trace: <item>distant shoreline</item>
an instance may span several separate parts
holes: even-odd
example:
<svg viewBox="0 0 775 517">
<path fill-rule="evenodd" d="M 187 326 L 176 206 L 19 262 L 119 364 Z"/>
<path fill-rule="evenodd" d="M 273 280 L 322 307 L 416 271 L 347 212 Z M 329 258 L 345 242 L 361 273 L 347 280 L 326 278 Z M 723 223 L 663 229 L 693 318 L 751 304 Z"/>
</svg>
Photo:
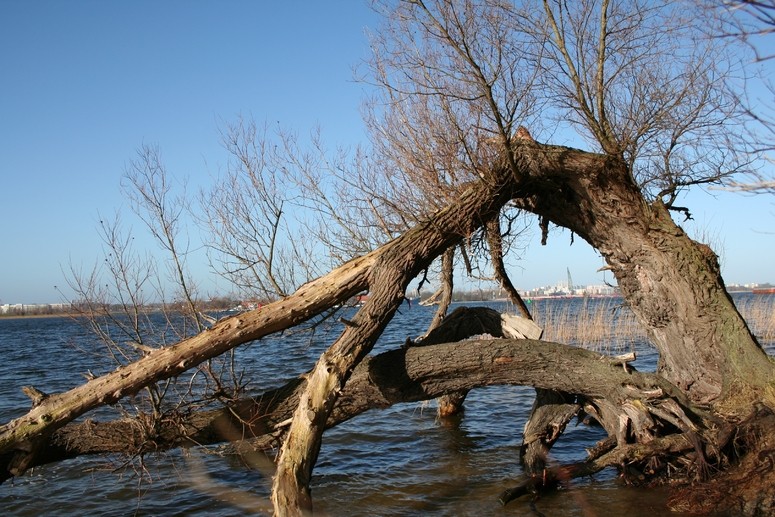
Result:
<svg viewBox="0 0 775 517">
<path fill-rule="evenodd" d="M 522 296 L 526 302 L 550 300 L 589 299 L 622 299 L 621 293 L 615 294 L 589 295 L 575 294 L 553 295 Z M 0 313 L 0 320 L 58 318 L 69 318 L 74 319 L 87 317 L 86 314 L 74 312 L 55 312 L 53 313 L 27 314 L 5 313 Z M 754 292 L 748 289 L 744 290 L 728 290 L 729 295 L 740 294 L 752 294 L 765 297 L 775 295 L 768 290 L 765 292 Z M 459 304 L 463 304 L 471 302 L 509 302 L 508 298 L 498 298 L 494 299 L 477 300 L 469 299 L 453 300 L 453 303 Z M 216 310 L 211 312 L 226 312 L 223 310 Z"/>
<path fill-rule="evenodd" d="M 0 314 L 0 320 L 13 319 L 32 319 L 55 318 L 76 318 L 84 316 L 74 313 L 52 313 L 48 314 Z"/>
</svg>

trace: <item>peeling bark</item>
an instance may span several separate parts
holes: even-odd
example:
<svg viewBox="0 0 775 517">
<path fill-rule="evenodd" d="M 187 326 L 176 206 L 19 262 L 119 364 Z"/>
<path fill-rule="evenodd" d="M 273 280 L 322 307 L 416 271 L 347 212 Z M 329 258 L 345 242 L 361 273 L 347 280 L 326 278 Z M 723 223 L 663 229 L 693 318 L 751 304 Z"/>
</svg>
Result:
<svg viewBox="0 0 775 517">
<path fill-rule="evenodd" d="M 416 275 L 420 264 L 427 264 L 444 249 L 475 229 L 483 218 L 491 217 L 508 198 L 506 191 L 492 191 L 487 185 L 478 185 L 461 194 L 457 202 L 436 216 L 433 221 L 416 227 L 388 244 L 364 256 L 351 260 L 328 274 L 301 287 L 293 294 L 281 300 L 266 305 L 260 309 L 221 320 L 209 329 L 175 345 L 154 351 L 135 362 L 92 380 L 65 393 L 52 394 L 26 414 L 0 427 L 0 454 L 14 453 L 15 457 L 12 475 L 20 475 L 33 460 L 39 443 L 44 442 L 51 433 L 94 408 L 114 402 L 160 380 L 173 377 L 237 346 L 299 324 L 327 309 L 369 288 L 374 282 L 372 268 L 380 259 L 403 269 L 402 276 Z M 399 303 L 403 296 L 394 285 L 385 287 L 394 291 L 393 303 Z M 389 318 L 387 314 L 375 314 L 383 328 Z M 435 223 L 446 220 L 446 234 Z M 435 241 L 437 246 L 428 249 L 425 244 Z M 365 345 L 360 359 L 371 347 Z M 329 389 L 340 389 L 332 383 Z M 413 267 L 408 267 L 411 261 L 417 262 Z M 392 255 L 393 261 L 384 258 Z M 344 365 L 342 371 L 350 369 Z"/>
<path fill-rule="evenodd" d="M 498 212 L 507 199 L 503 189 L 493 189 L 479 184 L 464 192 L 456 203 L 434 215 L 431 221 L 419 225 L 384 247 L 369 275 L 369 299 L 354 317 L 352 323 L 329 349 L 323 353 L 310 375 L 307 387 L 301 398 L 279 456 L 277 472 L 273 482 L 272 500 L 277 515 L 299 515 L 312 511 L 309 483 L 314 465 L 320 449 L 323 430 L 338 395 L 347 381 L 352 370 L 371 349 L 403 300 L 408 283 L 438 256 Z"/>
</svg>

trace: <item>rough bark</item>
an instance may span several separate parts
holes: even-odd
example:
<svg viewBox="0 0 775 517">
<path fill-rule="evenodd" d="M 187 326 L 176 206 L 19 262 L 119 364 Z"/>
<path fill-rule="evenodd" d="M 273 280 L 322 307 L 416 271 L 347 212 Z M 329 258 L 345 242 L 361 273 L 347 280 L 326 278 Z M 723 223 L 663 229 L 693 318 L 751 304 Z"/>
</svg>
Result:
<svg viewBox="0 0 775 517">
<path fill-rule="evenodd" d="M 37 449 L 52 432 L 96 407 L 114 402 L 160 380 L 173 377 L 237 346 L 294 326 L 369 288 L 378 276 L 371 271 L 379 260 L 403 269 L 400 276 L 416 275 L 420 264 L 428 264 L 443 249 L 481 225 L 481 219 L 491 217 L 507 199 L 507 191 L 495 191 L 486 185 L 479 185 L 466 190 L 455 203 L 430 222 L 420 225 L 375 251 L 347 262 L 327 275 L 302 286 L 292 295 L 253 311 L 222 320 L 202 333 L 172 346 L 154 351 L 139 360 L 63 393 L 49 395 L 26 414 L 0 427 L 0 455 L 13 451 L 14 457 L 10 467 L 13 475 L 21 474 L 33 462 Z M 376 295 L 375 301 L 359 313 L 361 318 L 369 319 L 368 312 L 376 318 L 371 339 L 372 343 L 379 331 L 389 319 L 391 311 L 375 314 L 375 305 L 385 303 Z M 382 287 L 393 292 L 392 305 L 403 301 L 403 289 L 398 297 L 401 281 L 393 285 L 386 279 Z M 446 219 L 446 234 L 433 223 Z M 370 348 L 364 340 L 364 347 L 359 360 Z M 425 244 L 436 242 L 429 251 Z M 415 267 L 408 267 L 410 262 L 416 262 Z M 388 269 L 382 266 L 383 276 Z"/>
<path fill-rule="evenodd" d="M 751 451 L 740 459 L 740 464 L 715 476 L 703 484 L 680 488 L 670 498 L 669 505 L 673 510 L 703 514 L 736 515 L 775 515 L 775 500 L 771 496 L 775 481 L 775 415 L 771 409 L 761 404 L 756 404 L 752 409 L 750 415 L 737 426 L 733 442 L 735 447 Z"/>
</svg>

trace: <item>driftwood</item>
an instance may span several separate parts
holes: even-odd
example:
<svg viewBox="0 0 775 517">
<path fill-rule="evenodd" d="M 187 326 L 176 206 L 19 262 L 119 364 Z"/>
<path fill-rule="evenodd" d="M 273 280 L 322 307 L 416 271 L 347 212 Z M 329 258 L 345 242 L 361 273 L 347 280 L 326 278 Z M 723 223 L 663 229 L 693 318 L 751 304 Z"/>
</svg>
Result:
<svg viewBox="0 0 775 517">
<path fill-rule="evenodd" d="M 94 408 L 114 402 L 160 380 L 173 377 L 237 346 L 297 325 L 365 290 L 371 290 L 371 296 L 332 348 L 341 358 L 331 363 L 325 358 L 311 375 L 318 380 L 310 384 L 316 386 L 323 382 L 326 386 L 315 406 L 302 410 L 301 419 L 318 413 L 314 420 L 325 423 L 330 406 L 352 367 L 365 356 L 403 299 L 407 283 L 444 250 L 472 232 L 481 218 L 491 218 L 507 199 L 507 193 L 481 184 L 464 192 L 456 202 L 437 214 L 431 222 L 421 224 L 377 250 L 348 262 L 324 276 L 300 287 L 294 294 L 258 309 L 222 320 L 203 332 L 175 345 L 153 351 L 139 360 L 63 393 L 50 395 L 26 414 L 0 427 L 0 455 L 14 454 L 9 464 L 9 475 L 20 475 L 33 463 L 38 450 L 53 432 Z"/>
</svg>

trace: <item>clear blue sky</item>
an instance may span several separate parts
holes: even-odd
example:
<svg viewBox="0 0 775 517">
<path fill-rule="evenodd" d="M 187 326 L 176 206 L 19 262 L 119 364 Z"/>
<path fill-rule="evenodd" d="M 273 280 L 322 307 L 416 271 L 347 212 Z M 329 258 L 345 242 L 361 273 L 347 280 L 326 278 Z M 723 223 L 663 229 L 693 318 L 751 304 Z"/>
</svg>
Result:
<svg viewBox="0 0 775 517">
<path fill-rule="evenodd" d="M 0 303 L 40 303 L 61 301 L 54 286 L 65 286 L 63 270 L 71 263 L 88 267 L 102 254 L 95 230 L 98 219 L 126 206 L 118 187 L 127 163 L 142 143 L 158 144 L 169 171 L 205 184 L 223 166 L 225 155 L 219 142 L 218 125 L 243 113 L 304 133 L 318 123 L 331 143 L 354 144 L 364 133 L 359 111 L 364 86 L 353 81 L 352 67 L 369 54 L 365 30 L 376 25 L 376 17 L 361 0 L 319 1 L 135 1 L 131 2 L 0 0 L 0 232 Z M 699 191 L 688 200 L 697 220 L 687 229 L 712 236 L 722 256 L 726 282 L 775 282 L 775 197 L 750 197 L 716 192 L 717 200 Z M 512 275 L 521 289 L 560 282 L 569 266 L 577 283 L 599 283 L 604 276 L 594 272 L 603 262 L 580 239 L 570 248 L 568 232 L 553 235 L 547 248 L 533 245 L 521 263 L 513 263 Z"/>
</svg>

